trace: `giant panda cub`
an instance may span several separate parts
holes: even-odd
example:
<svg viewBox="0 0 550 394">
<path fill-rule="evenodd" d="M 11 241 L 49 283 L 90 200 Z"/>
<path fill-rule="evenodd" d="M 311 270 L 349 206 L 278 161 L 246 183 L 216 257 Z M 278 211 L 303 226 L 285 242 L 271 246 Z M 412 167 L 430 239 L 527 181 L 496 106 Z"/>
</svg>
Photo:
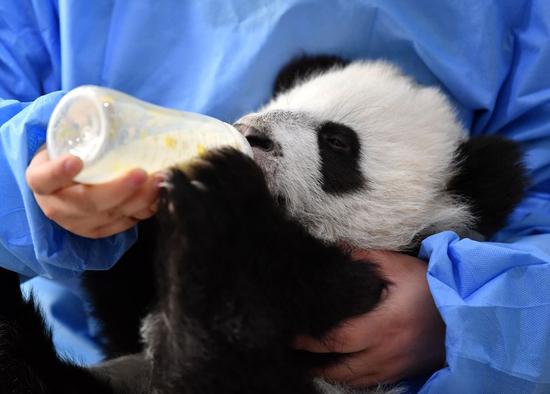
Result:
<svg viewBox="0 0 550 394">
<path fill-rule="evenodd" d="M 373 310 L 388 283 L 373 263 L 351 261 L 350 248 L 379 248 L 414 253 L 423 237 L 448 229 L 475 239 L 487 238 L 502 226 L 524 192 L 526 177 L 517 145 L 497 137 L 468 138 L 449 102 L 437 88 L 420 86 L 385 62 L 346 61 L 332 56 L 303 57 L 288 64 L 277 77 L 274 98 L 257 112 L 241 117 L 235 125 L 253 146 L 254 160 L 228 148 L 211 152 L 182 169 L 173 169 L 166 182 L 157 219 L 140 224 L 140 239 L 111 271 L 88 273 L 83 280 L 100 324 L 108 361 L 91 368 L 82 368 L 58 356 L 32 301 L 22 300 L 16 276 L 4 271 L 0 277 L 0 384 L 7 393 L 141 393 L 172 394 L 345 393 L 353 391 L 312 378 L 310 367 L 338 359 L 337 355 L 315 355 L 293 350 L 290 345 L 298 334 L 320 337 L 343 320 Z M 382 392 L 377 388 L 354 392 Z"/>
</svg>

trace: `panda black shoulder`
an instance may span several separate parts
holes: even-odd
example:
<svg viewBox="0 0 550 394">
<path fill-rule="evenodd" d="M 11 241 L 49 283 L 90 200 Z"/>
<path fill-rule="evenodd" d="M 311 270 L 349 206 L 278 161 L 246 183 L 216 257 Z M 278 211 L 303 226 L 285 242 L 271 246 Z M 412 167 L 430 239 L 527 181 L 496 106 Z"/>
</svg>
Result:
<svg viewBox="0 0 550 394">
<path fill-rule="evenodd" d="M 517 143 L 499 136 L 480 136 L 471 138 L 460 145 L 457 152 L 455 161 L 457 171 L 448 184 L 448 191 L 469 203 L 475 219 L 475 230 L 487 238 L 504 226 L 509 215 L 522 198 L 529 183 L 526 169 L 523 163 L 523 155 Z"/>
</svg>

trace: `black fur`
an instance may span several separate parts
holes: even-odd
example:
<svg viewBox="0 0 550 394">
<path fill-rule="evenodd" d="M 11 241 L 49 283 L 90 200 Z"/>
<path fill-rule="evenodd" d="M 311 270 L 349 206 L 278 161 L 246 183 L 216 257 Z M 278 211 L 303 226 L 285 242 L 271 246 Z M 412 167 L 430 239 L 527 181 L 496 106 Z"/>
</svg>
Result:
<svg viewBox="0 0 550 394">
<path fill-rule="evenodd" d="M 527 172 L 522 162 L 522 154 L 517 143 L 498 136 L 481 136 L 471 138 L 460 146 L 457 153 L 457 162 L 458 172 L 450 182 L 448 186 L 448 191 L 464 198 L 471 204 L 474 215 L 477 219 L 476 228 L 478 232 L 488 238 L 506 223 L 507 217 L 522 198 L 528 183 Z"/>
<path fill-rule="evenodd" d="M 174 172 L 172 181 L 175 187 L 164 197 L 163 207 L 174 205 L 175 213 L 163 209 L 160 214 L 168 236 L 162 258 L 156 263 L 159 292 L 158 314 L 166 317 L 160 325 L 159 340 L 155 347 L 154 386 L 164 393 L 181 392 L 190 393 L 230 393 L 316 393 L 305 366 L 300 363 L 290 344 L 297 334 L 307 334 L 319 337 L 343 319 L 371 310 L 378 301 L 385 282 L 379 275 L 374 265 L 364 262 L 352 262 L 348 255 L 335 246 L 325 245 L 308 234 L 304 228 L 286 217 L 275 204 L 268 190 L 260 170 L 252 160 L 232 149 L 208 155 L 208 161 L 186 173 Z"/>
<path fill-rule="evenodd" d="M 321 157 L 321 171 L 323 178 L 322 188 L 325 192 L 333 194 L 340 194 L 358 190 L 362 188 L 366 182 L 360 170 L 360 141 L 355 131 L 349 127 L 340 123 L 332 122 L 324 122 L 317 130 L 319 152 Z"/>
<path fill-rule="evenodd" d="M 343 67 L 350 63 L 349 61 L 337 56 L 329 55 L 324 55 L 310 56 L 304 55 L 294 59 L 281 69 L 276 78 L 274 86 L 274 95 L 281 93 L 293 87 L 298 82 L 316 75 L 335 67 Z"/>
<path fill-rule="evenodd" d="M 17 274 L 0 267 L 0 392 L 4 394 L 71 394 L 75 393 L 90 394 L 108 394 L 112 392 L 108 386 L 88 371 L 60 358 L 57 354 L 53 345 L 50 332 L 47 328 L 39 311 L 32 298 L 24 300 L 21 293 Z"/>
<path fill-rule="evenodd" d="M 152 390 L 158 393 L 297 393 L 317 393 L 303 357 L 291 349 L 291 342 L 299 333 L 319 337 L 344 319 L 369 311 L 376 305 L 386 283 L 372 263 L 352 262 L 348 254 L 337 247 L 325 244 L 310 235 L 303 227 L 287 217 L 269 193 L 261 171 L 251 159 L 232 149 L 211 153 L 184 172 L 174 171 L 172 178 L 172 187 L 162 198 L 159 216 L 162 230 L 156 262 L 149 261 L 157 277 L 158 299 L 155 310 L 160 317 L 152 338 L 153 366 Z M 121 372 L 105 372 L 103 377 L 64 361 L 56 355 L 50 336 L 32 302 L 22 302 L 17 281 L 9 286 L 3 285 L 1 324 L 11 329 L 0 332 L 0 340 L 5 351 L 0 353 L 0 385 L 15 384 L 14 393 L 24 392 L 20 387 L 39 393 L 123 393 L 106 385 L 111 376 L 126 375 L 129 369 L 122 365 Z M 117 302 L 117 296 L 128 302 L 124 293 L 129 287 L 114 286 L 119 292 L 112 291 L 109 312 L 96 312 L 96 316 L 106 316 L 105 326 L 116 324 L 116 312 L 125 320 L 127 305 Z M 115 327 L 104 327 L 104 333 L 111 342 L 120 336 Z M 113 382 L 116 387 L 129 387 L 131 382 Z M 143 379 L 130 373 L 127 380 Z M 107 303 L 100 302 L 96 307 L 107 308 Z M 132 308 L 133 312 L 141 314 L 140 308 Z M 147 255 L 131 254 L 138 259 Z M 133 262 L 126 260 L 129 268 Z"/>
<path fill-rule="evenodd" d="M 150 219 L 139 224 L 139 239 L 123 256 L 114 267 L 107 271 L 89 271 L 85 273 L 82 283 L 89 296 L 92 307 L 92 313 L 100 325 L 100 336 L 103 350 L 108 359 L 141 351 L 142 347 L 139 330 L 140 322 L 150 310 L 156 297 L 153 263 L 156 251 L 156 242 L 159 230 L 156 219 Z"/>
</svg>

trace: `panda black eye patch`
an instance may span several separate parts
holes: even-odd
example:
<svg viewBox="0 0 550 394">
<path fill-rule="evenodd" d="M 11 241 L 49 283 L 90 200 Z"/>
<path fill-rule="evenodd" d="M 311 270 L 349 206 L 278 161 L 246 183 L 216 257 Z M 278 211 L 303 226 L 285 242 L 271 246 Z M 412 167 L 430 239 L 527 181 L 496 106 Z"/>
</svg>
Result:
<svg viewBox="0 0 550 394">
<path fill-rule="evenodd" d="M 329 121 L 321 124 L 317 129 L 318 144 L 321 162 L 322 186 L 325 192 L 333 194 L 340 194 L 355 191 L 363 187 L 366 182 L 360 169 L 360 141 L 356 132 L 351 128 L 343 124 Z"/>
</svg>

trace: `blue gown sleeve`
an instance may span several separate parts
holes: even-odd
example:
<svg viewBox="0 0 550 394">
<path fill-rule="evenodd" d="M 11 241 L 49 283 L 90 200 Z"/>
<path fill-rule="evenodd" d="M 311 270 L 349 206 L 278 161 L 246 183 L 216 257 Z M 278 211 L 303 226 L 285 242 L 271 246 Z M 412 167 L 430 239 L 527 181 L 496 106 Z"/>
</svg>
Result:
<svg viewBox="0 0 550 394">
<path fill-rule="evenodd" d="M 488 242 L 478 242 L 467 239 L 459 239 L 454 233 L 446 232 L 432 236 L 422 243 L 421 257 L 428 261 L 428 281 L 437 306 L 447 326 L 446 342 L 447 366 L 431 377 L 419 392 L 426 393 L 550 393 L 550 77 L 550 3 L 543 1 L 532 1 L 524 11 L 523 22 L 511 35 L 514 55 L 493 107 L 482 110 L 472 126 L 472 134 L 498 133 L 518 141 L 524 149 L 526 165 L 530 171 L 531 184 L 526 197 L 510 217 L 508 225 Z"/>
<path fill-rule="evenodd" d="M 70 282 L 78 277 L 80 272 L 87 269 L 108 269 L 135 240 L 136 229 L 108 238 L 97 240 L 86 239 L 65 231 L 43 215 L 25 181 L 25 171 L 36 150 L 44 143 L 47 123 L 53 109 L 63 93 L 59 91 L 59 42 L 54 3 L 49 1 L 34 2 L 26 1 L 0 2 L 0 250 L 0 265 L 26 276 L 33 276 L 37 274 Z"/>
</svg>

